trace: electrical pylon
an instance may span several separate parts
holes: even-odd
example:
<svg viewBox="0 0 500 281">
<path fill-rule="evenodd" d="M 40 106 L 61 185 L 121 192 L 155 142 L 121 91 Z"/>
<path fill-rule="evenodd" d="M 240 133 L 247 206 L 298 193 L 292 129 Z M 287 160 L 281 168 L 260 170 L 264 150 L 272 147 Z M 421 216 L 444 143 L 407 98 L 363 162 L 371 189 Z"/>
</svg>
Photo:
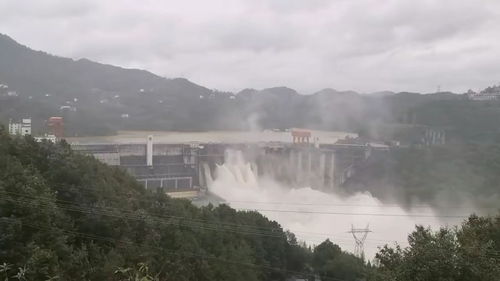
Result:
<svg viewBox="0 0 500 281">
<path fill-rule="evenodd" d="M 357 257 L 362 258 L 364 258 L 364 243 L 366 239 L 369 232 L 372 232 L 369 228 L 369 224 L 367 224 L 366 228 L 354 228 L 353 224 L 352 226 L 351 224 L 351 230 L 347 232 L 351 233 L 355 241 L 355 246 L 354 253 Z"/>
</svg>

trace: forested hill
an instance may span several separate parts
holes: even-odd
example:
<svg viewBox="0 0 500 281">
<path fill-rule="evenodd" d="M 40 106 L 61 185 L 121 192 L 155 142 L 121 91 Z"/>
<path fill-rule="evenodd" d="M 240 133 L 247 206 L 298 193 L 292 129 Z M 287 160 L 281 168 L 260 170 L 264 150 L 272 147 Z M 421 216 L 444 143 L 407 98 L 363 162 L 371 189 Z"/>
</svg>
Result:
<svg viewBox="0 0 500 281">
<path fill-rule="evenodd" d="M 198 96 L 212 91 L 183 79 L 167 79 L 143 70 L 129 69 L 98 63 L 85 59 L 75 60 L 51 55 L 44 52 L 32 50 L 18 43 L 6 35 L 0 34 L 0 80 L 19 92 L 34 96 L 49 94 L 54 98 L 65 101 L 75 97 L 82 98 L 93 93 L 118 93 L 124 97 L 135 95 L 141 91 L 156 91 L 166 95 L 177 96 Z"/>
<path fill-rule="evenodd" d="M 260 90 L 246 89 L 237 93 L 221 92 L 208 89 L 181 78 L 171 79 L 160 77 L 144 70 L 128 69 L 98 63 L 85 59 L 76 60 L 54 56 L 43 52 L 31 50 L 5 35 L 0 35 L 0 123 L 7 123 L 10 118 L 33 117 L 34 134 L 43 133 L 46 128 L 45 120 L 52 116 L 63 116 L 65 120 L 66 136 L 112 134 L 118 130 L 170 130 L 193 131 L 218 130 L 281 129 L 297 127 L 326 130 L 339 130 L 363 133 L 367 137 L 410 142 L 415 139 L 408 139 L 415 127 L 433 127 L 446 130 L 449 141 L 460 141 L 493 142 L 500 138 L 500 129 L 496 122 L 500 117 L 500 101 L 470 101 L 466 95 L 446 92 L 432 94 L 379 92 L 371 94 L 360 94 L 353 91 L 337 91 L 333 89 L 324 89 L 309 95 L 304 95 L 286 87 L 277 87 Z"/>
<path fill-rule="evenodd" d="M 121 127 L 131 127 L 143 125 L 162 114 L 155 105 L 162 101 L 169 105 L 181 103 L 179 100 L 189 101 L 202 95 L 209 95 L 212 91 L 181 78 L 167 79 L 143 70 L 127 69 L 98 63 L 85 59 L 76 60 L 54 56 L 40 51 L 35 51 L 16 42 L 8 36 L 0 34 L 0 84 L 7 85 L 9 91 L 16 92 L 18 96 L 2 97 L 0 92 L 0 120 L 6 121 L 10 118 L 33 117 L 35 129 L 44 127 L 43 123 L 48 117 L 63 115 L 67 119 L 69 127 L 68 134 L 91 135 L 109 134 Z M 126 123 L 121 119 L 122 113 L 131 116 L 131 124 Z M 187 112 L 172 112 L 173 116 L 185 114 Z M 60 109 L 66 105 L 65 111 Z M 156 123 L 150 127 L 155 129 Z M 180 116 L 176 121 L 182 121 Z"/>
<path fill-rule="evenodd" d="M 106 166 L 93 158 L 72 152 L 67 144 L 38 143 L 30 138 L 11 138 L 0 128 L 0 279 L 9 280 L 39 280 L 212 280 L 216 281 L 261 280 L 284 280 L 292 276 L 309 277 L 318 274 L 326 278 L 340 278 L 344 280 L 357 280 L 366 274 L 366 268 L 362 260 L 344 252 L 330 241 L 325 241 L 313 250 L 299 244 L 292 233 L 286 232 L 276 223 L 255 212 L 238 212 L 225 205 L 196 208 L 188 200 L 172 199 L 160 192 L 148 192 L 132 178 L 119 168 Z"/>
</svg>

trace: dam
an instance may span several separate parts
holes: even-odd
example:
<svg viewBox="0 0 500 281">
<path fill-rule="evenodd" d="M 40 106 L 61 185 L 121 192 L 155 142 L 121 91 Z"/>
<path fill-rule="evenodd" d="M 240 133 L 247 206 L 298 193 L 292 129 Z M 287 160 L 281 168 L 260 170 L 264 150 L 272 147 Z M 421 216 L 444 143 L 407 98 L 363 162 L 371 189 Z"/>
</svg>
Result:
<svg viewBox="0 0 500 281">
<path fill-rule="evenodd" d="M 373 257 L 380 247 L 389 242 L 396 241 L 404 246 L 407 233 L 412 231 L 416 224 L 439 226 L 440 220 L 434 217 L 434 209 L 423 205 L 409 211 L 395 205 L 386 204 L 367 192 L 345 192 L 349 182 L 363 176 L 366 165 L 385 155 L 390 148 L 379 144 L 362 142 L 352 135 L 345 133 L 328 136 L 312 131 L 309 142 L 294 140 L 290 132 L 196 133 L 137 132 L 108 137 L 73 138 L 68 140 L 74 150 L 94 157 L 105 163 L 124 169 L 148 189 L 160 189 L 172 197 L 189 199 L 195 206 L 217 205 L 222 202 L 239 211 L 256 211 L 277 222 L 285 228 L 297 234 L 297 238 L 314 246 L 326 239 L 335 239 L 336 243 L 349 251 L 354 251 L 352 237 L 346 232 L 354 226 L 364 226 L 370 223 L 370 239 L 365 246 L 366 256 Z M 450 218 L 447 222 L 458 223 Z M 389 216 L 377 214 L 394 214 Z"/>
<path fill-rule="evenodd" d="M 229 151 L 239 151 L 252 166 L 252 170 L 259 175 L 269 176 L 290 186 L 309 186 L 316 189 L 327 191 L 341 186 L 356 173 L 357 167 L 369 158 L 374 149 L 386 149 L 363 143 L 356 142 L 349 134 L 340 134 L 338 139 L 325 137 L 319 133 L 308 133 L 308 137 L 297 138 L 293 132 L 280 133 L 266 132 L 271 138 L 262 137 L 257 141 L 228 134 L 232 139 L 208 139 L 190 137 L 187 141 L 169 138 L 157 133 L 149 135 L 138 133 L 133 137 L 93 139 L 75 138 L 68 140 L 74 150 L 91 155 L 106 164 L 123 168 L 132 175 L 148 189 L 162 189 L 170 194 L 196 196 L 208 190 L 210 180 L 216 176 L 216 166 L 224 164 Z M 326 139 L 320 143 L 318 135 Z"/>
</svg>

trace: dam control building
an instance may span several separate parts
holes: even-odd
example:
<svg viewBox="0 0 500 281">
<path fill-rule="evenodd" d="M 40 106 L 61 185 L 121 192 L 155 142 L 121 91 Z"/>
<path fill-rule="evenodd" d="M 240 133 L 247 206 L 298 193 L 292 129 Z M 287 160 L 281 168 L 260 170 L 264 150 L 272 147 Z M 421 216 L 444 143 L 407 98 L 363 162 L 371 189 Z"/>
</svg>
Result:
<svg viewBox="0 0 500 281">
<path fill-rule="evenodd" d="M 207 190 L 212 179 L 216 177 L 216 167 L 224 163 L 228 151 L 240 151 L 245 159 L 250 163 L 255 173 L 261 175 L 271 175 L 278 180 L 293 186 L 310 186 L 314 188 L 324 190 L 333 189 L 340 186 L 356 173 L 357 167 L 369 157 L 374 148 L 366 144 L 358 144 L 338 143 L 314 145 L 306 142 L 287 142 L 230 143 L 218 142 L 164 143 L 156 142 L 154 136 L 149 135 L 140 143 L 71 143 L 72 148 L 82 153 L 91 155 L 106 164 L 121 167 L 131 174 L 148 189 L 155 189 L 160 188 L 170 193 L 181 192 L 191 192 L 191 194 Z"/>
</svg>

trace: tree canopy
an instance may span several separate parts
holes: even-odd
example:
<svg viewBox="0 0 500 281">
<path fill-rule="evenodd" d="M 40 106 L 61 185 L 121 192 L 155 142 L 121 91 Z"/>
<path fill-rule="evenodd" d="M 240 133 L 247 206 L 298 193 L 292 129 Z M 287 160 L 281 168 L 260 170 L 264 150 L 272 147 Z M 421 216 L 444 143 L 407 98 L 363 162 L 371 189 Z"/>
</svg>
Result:
<svg viewBox="0 0 500 281">
<path fill-rule="evenodd" d="M 103 164 L 91 157 L 73 152 L 67 143 L 36 142 L 31 138 L 10 137 L 0 128 L 0 279 L 5 280 L 254 280 L 286 280 L 290 278 L 313 280 L 376 280 L 435 281 L 496 280 L 500 273 L 500 218 L 472 216 L 459 228 L 444 228 L 436 232 L 419 226 L 409 237 L 409 248 L 385 246 L 377 255 L 374 266 L 346 252 L 329 240 L 311 248 L 296 239 L 294 234 L 284 230 L 277 222 L 271 221 L 257 212 L 237 211 L 226 205 L 197 207 L 186 200 L 172 199 L 160 191 L 147 191 L 122 169 Z"/>
<path fill-rule="evenodd" d="M 405 248 L 384 246 L 376 256 L 379 265 L 371 280 L 408 281 L 497 281 L 500 275 L 500 216 L 484 218 L 473 215 L 459 228 L 445 228 L 435 231 L 420 226 L 408 237 L 409 247 Z"/>
<path fill-rule="evenodd" d="M 0 262 L 3 266 L 0 277 L 10 278 L 19 273 L 27 280 L 283 280 L 289 277 L 312 277 L 316 270 L 311 261 L 317 254 L 304 244 L 297 241 L 293 233 L 284 231 L 277 222 L 269 220 L 257 212 L 235 210 L 226 205 L 197 207 L 186 200 L 170 198 L 161 191 L 147 191 L 122 169 L 103 164 L 91 157 L 73 152 L 64 141 L 56 144 L 45 142 L 38 143 L 31 138 L 10 137 L 0 128 Z M 328 255 L 324 260 L 337 260 L 337 256 Z M 363 264 L 356 259 L 355 264 Z"/>
</svg>

